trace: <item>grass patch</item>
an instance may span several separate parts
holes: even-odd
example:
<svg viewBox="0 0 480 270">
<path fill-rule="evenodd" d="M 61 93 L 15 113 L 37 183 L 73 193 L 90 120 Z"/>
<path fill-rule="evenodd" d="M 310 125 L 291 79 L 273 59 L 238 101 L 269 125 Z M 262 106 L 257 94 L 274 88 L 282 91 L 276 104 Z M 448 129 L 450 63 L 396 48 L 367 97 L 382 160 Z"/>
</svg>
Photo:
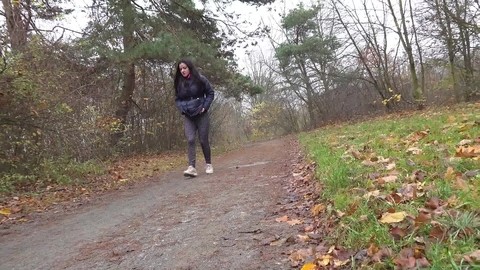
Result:
<svg viewBox="0 0 480 270">
<path fill-rule="evenodd" d="M 417 265 L 434 269 L 460 269 L 474 262 L 465 259 L 468 254 L 478 250 L 480 235 L 480 136 L 480 103 L 441 109 L 424 111 L 406 116 L 392 116 L 360 123 L 325 127 L 313 132 L 301 134 L 300 139 L 310 158 L 317 163 L 316 177 L 323 187 L 321 200 L 333 209 L 345 213 L 338 219 L 334 232 L 327 238 L 330 243 L 355 251 L 369 250 L 368 258 L 354 264 L 358 266 L 372 267 L 379 262 L 374 251 L 389 250 L 380 258 L 384 266 L 405 267 L 414 260 Z M 408 258 L 408 251 L 413 251 L 415 258 Z M 339 213 L 331 210 L 331 214 Z"/>
</svg>

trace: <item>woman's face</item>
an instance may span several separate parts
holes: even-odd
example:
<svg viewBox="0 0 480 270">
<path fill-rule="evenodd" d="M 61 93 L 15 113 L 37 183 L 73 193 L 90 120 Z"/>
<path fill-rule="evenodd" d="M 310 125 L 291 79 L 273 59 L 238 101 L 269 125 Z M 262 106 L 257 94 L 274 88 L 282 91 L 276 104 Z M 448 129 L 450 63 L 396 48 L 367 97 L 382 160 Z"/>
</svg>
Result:
<svg viewBox="0 0 480 270">
<path fill-rule="evenodd" d="M 179 69 L 183 77 L 187 78 L 190 74 L 190 71 L 188 67 L 185 63 L 180 63 L 179 65 Z"/>
</svg>

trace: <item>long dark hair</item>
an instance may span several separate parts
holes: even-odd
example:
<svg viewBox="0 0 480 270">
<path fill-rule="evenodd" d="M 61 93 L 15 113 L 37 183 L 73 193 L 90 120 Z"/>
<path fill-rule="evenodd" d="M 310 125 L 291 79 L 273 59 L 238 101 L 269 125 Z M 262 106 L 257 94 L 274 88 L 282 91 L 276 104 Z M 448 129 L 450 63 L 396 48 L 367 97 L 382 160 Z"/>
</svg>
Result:
<svg viewBox="0 0 480 270">
<path fill-rule="evenodd" d="M 183 63 L 188 66 L 191 76 L 191 78 L 196 81 L 200 81 L 200 75 L 193 63 L 190 59 L 181 59 L 176 65 L 176 70 L 174 80 L 174 84 L 175 92 L 177 92 L 179 83 L 184 80 L 184 78 L 181 73 L 180 70 L 179 66 L 182 62 Z"/>
</svg>

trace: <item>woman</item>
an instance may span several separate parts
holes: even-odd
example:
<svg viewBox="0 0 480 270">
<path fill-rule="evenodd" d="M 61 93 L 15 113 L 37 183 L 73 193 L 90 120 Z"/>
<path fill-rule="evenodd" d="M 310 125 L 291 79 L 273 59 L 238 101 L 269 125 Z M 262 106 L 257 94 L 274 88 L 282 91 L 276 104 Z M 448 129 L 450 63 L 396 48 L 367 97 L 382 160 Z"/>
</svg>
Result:
<svg viewBox="0 0 480 270">
<path fill-rule="evenodd" d="M 195 139 L 197 131 L 199 136 L 200 143 L 206 163 L 206 174 L 213 174 L 213 167 L 211 161 L 211 151 L 208 138 L 210 121 L 208 111 L 214 98 L 214 92 L 208 80 L 198 72 L 190 60 L 184 59 L 179 61 L 176 67 L 176 71 L 174 81 L 175 94 L 176 94 L 175 102 L 177 107 L 184 117 L 184 129 L 188 144 L 188 158 L 189 166 L 184 172 L 184 176 L 197 177 L 196 162 L 196 148 Z"/>
</svg>

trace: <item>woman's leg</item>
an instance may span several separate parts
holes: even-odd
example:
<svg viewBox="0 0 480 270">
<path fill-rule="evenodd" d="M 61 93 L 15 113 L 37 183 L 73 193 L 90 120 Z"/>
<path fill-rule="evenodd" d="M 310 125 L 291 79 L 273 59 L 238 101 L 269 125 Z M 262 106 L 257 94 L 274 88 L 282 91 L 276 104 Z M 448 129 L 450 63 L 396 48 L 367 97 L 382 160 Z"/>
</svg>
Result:
<svg viewBox="0 0 480 270">
<path fill-rule="evenodd" d="M 206 164 L 211 164 L 211 150 L 209 142 L 209 130 L 210 122 L 208 113 L 204 113 L 206 114 L 201 115 L 197 122 L 198 124 L 199 139 L 202 149 Z"/>
<path fill-rule="evenodd" d="M 195 134 L 196 136 L 197 127 L 194 121 L 188 117 L 184 117 L 184 130 L 188 145 L 188 159 L 189 165 L 195 167 L 196 159 Z"/>
</svg>

